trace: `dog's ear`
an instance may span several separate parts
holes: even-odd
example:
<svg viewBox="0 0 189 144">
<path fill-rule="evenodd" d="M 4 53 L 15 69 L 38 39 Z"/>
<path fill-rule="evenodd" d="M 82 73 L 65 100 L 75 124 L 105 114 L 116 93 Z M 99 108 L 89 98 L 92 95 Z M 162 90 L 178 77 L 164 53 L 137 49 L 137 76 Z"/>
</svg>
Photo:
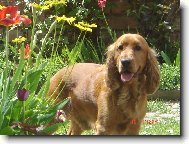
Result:
<svg viewBox="0 0 189 144">
<path fill-rule="evenodd" d="M 109 68 L 115 67 L 116 63 L 115 62 L 115 44 L 112 44 L 108 47 L 107 52 L 107 57 L 106 64 L 107 64 Z"/>
<path fill-rule="evenodd" d="M 119 86 L 118 75 L 118 70 L 116 66 L 116 63 L 115 50 L 116 52 L 115 48 L 115 44 L 111 44 L 108 48 L 107 54 L 106 67 L 107 65 L 106 69 L 107 67 L 106 74 L 106 83 L 109 88 L 111 88 L 111 90 L 116 90 L 120 85 Z"/>
<path fill-rule="evenodd" d="M 158 88 L 160 83 L 160 72 L 158 62 L 156 58 L 156 54 L 154 50 L 149 48 L 148 54 L 147 61 L 145 69 L 146 80 L 145 85 L 146 92 L 147 94 L 151 94 L 155 92 Z"/>
</svg>

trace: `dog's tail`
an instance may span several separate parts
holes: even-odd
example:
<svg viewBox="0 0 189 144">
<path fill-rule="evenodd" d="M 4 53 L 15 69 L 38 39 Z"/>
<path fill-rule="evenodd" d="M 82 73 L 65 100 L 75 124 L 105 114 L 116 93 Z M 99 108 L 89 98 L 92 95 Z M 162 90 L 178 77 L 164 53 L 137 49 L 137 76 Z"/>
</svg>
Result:
<svg viewBox="0 0 189 144">
<path fill-rule="evenodd" d="M 67 97 L 66 90 L 65 91 L 66 87 L 65 76 L 64 77 L 65 73 L 65 71 L 66 70 L 62 69 L 56 73 L 50 80 L 50 83 L 48 92 L 47 96 L 48 94 L 48 99 L 49 101 L 55 103 L 53 102 L 57 103 L 61 101 Z"/>
</svg>

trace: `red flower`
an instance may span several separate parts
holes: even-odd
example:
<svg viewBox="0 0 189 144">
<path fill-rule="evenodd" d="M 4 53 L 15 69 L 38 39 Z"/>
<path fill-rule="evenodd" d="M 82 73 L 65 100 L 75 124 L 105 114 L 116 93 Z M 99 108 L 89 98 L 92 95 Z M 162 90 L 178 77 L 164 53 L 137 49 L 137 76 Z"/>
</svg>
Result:
<svg viewBox="0 0 189 144">
<path fill-rule="evenodd" d="M 26 101 L 27 100 L 29 95 L 29 91 L 25 89 L 18 89 L 17 92 L 17 96 L 20 101 Z"/>
<path fill-rule="evenodd" d="M 26 44 L 26 46 L 24 50 L 24 58 L 25 60 L 29 58 L 30 52 L 30 48 L 29 44 Z M 21 55 L 21 49 L 18 50 Z"/>
<path fill-rule="evenodd" d="M 2 8 L 0 11 L 0 25 L 9 26 L 15 25 L 16 24 L 20 24 L 18 23 L 23 22 L 25 24 L 30 24 L 31 22 L 31 21 L 27 16 L 21 15 L 18 14 L 18 8 L 15 6 L 7 6 L 9 7 Z"/>
<path fill-rule="evenodd" d="M 98 0 L 98 6 L 103 9 L 106 5 L 106 0 Z"/>
</svg>

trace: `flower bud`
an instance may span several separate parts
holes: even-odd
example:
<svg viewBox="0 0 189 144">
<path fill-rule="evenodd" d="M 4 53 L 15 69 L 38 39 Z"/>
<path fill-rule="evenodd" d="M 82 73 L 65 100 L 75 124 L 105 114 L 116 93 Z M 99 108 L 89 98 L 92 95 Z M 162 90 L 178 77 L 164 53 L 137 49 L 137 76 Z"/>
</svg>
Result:
<svg viewBox="0 0 189 144">
<path fill-rule="evenodd" d="M 20 101 L 26 101 L 27 100 L 29 95 L 29 91 L 25 89 L 18 89 L 17 92 L 17 96 Z"/>
</svg>

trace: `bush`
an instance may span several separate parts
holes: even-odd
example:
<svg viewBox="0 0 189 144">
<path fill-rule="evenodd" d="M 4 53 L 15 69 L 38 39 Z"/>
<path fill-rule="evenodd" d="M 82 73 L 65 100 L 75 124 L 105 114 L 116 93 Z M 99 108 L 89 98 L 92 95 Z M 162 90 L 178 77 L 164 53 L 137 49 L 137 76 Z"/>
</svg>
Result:
<svg viewBox="0 0 189 144">
<path fill-rule="evenodd" d="M 174 65 L 170 65 L 163 63 L 165 64 L 162 64 L 160 69 L 161 71 L 160 88 L 161 90 L 165 90 L 180 89 L 180 67 Z"/>
</svg>

